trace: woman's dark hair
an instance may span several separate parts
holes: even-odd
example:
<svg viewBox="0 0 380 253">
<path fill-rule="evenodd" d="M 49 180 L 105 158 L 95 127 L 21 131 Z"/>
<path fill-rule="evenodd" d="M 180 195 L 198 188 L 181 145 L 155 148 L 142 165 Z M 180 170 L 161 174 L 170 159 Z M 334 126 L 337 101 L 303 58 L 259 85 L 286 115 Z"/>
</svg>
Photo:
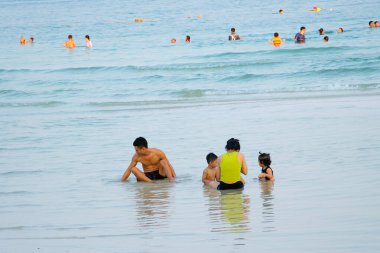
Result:
<svg viewBox="0 0 380 253">
<path fill-rule="evenodd" d="M 235 28 L 231 28 L 231 32 L 235 32 Z"/>
<path fill-rule="evenodd" d="M 227 150 L 231 150 L 240 151 L 240 144 L 238 139 L 237 139 L 232 138 L 228 140 L 226 145 L 225 148 Z"/>
<path fill-rule="evenodd" d="M 68 35 L 68 39 L 72 39 L 72 35 Z"/>
<path fill-rule="evenodd" d="M 321 27 L 319 30 L 320 35 L 322 35 L 324 31 L 323 27 L 322 29 Z"/>
<path fill-rule="evenodd" d="M 146 139 L 143 137 L 138 137 L 138 139 L 137 137 L 133 143 L 133 146 L 140 148 L 144 147 L 147 148 L 148 148 L 148 144 Z"/>
<path fill-rule="evenodd" d="M 369 25 L 371 25 L 371 23 L 375 22 L 373 21 L 369 21 Z"/>
<path fill-rule="evenodd" d="M 263 164 L 268 167 L 271 165 L 271 161 L 270 154 L 268 153 L 263 153 L 259 152 L 259 154 L 258 158 L 259 162 Z"/>
<path fill-rule="evenodd" d="M 85 38 L 88 38 L 86 39 L 90 40 L 90 36 L 88 35 L 86 35 Z"/>
<path fill-rule="evenodd" d="M 214 161 L 218 158 L 214 153 L 210 153 L 206 156 L 206 160 L 208 164 L 209 164 Z"/>
<path fill-rule="evenodd" d="M 325 41 L 329 41 L 329 37 L 327 36 L 325 36 L 324 39 Z"/>
</svg>

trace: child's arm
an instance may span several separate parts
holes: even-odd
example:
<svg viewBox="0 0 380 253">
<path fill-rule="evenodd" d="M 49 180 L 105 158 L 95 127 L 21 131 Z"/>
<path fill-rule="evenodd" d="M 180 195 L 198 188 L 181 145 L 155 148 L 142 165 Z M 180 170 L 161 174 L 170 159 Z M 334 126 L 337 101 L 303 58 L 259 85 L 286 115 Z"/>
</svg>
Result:
<svg viewBox="0 0 380 253">
<path fill-rule="evenodd" d="M 267 169 L 267 173 L 260 173 L 259 178 L 267 178 L 271 180 L 273 179 L 273 173 L 271 168 L 270 167 L 268 171 Z"/>
<path fill-rule="evenodd" d="M 205 184 L 208 184 L 209 182 L 209 180 L 207 180 L 207 173 L 208 175 L 207 170 L 206 168 L 203 172 L 202 178 L 202 182 Z"/>
</svg>

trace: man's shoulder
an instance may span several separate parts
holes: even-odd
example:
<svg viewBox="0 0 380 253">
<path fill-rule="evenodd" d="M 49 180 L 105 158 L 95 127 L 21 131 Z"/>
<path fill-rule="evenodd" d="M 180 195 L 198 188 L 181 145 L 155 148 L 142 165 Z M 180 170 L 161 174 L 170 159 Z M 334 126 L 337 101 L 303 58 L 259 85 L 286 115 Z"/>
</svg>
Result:
<svg viewBox="0 0 380 253">
<path fill-rule="evenodd" d="M 151 150 L 149 151 L 157 155 L 165 155 L 165 153 L 161 150 L 157 148 L 148 148 Z"/>
</svg>

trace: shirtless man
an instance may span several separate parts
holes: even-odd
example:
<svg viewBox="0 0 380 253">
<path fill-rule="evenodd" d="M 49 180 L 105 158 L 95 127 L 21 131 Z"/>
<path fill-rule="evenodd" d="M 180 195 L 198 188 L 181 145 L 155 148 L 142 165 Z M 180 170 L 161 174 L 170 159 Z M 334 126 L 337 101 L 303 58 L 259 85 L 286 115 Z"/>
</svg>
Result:
<svg viewBox="0 0 380 253">
<path fill-rule="evenodd" d="M 75 48 L 76 46 L 76 44 L 72 36 L 73 35 L 68 35 L 68 40 L 65 42 L 64 47 L 69 48 Z"/>
<path fill-rule="evenodd" d="M 138 181 L 147 182 L 153 182 L 153 180 L 158 180 L 168 178 L 171 183 L 176 176 L 175 172 L 172 166 L 166 156 L 164 152 L 158 149 L 152 148 L 148 148 L 148 144 L 146 139 L 142 137 L 138 137 L 133 143 L 136 152 L 132 159 L 130 164 L 124 173 L 121 179 L 123 182 L 127 180 L 131 173 L 133 173 Z M 135 166 L 140 162 L 143 168 L 144 173 Z"/>
<path fill-rule="evenodd" d="M 240 40 L 240 37 L 237 33 L 236 35 L 236 31 L 235 28 L 231 28 L 231 34 L 229 36 L 229 40 Z"/>
</svg>

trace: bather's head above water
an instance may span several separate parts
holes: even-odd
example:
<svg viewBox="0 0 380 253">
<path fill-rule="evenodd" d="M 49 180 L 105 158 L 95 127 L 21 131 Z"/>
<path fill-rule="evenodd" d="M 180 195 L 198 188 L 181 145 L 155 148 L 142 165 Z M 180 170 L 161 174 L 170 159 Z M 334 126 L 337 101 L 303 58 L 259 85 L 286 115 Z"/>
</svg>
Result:
<svg viewBox="0 0 380 253">
<path fill-rule="evenodd" d="M 146 139 L 143 137 L 137 137 L 133 143 L 133 145 L 137 154 L 140 155 L 141 155 L 145 154 L 148 148 L 148 144 Z"/>
</svg>

